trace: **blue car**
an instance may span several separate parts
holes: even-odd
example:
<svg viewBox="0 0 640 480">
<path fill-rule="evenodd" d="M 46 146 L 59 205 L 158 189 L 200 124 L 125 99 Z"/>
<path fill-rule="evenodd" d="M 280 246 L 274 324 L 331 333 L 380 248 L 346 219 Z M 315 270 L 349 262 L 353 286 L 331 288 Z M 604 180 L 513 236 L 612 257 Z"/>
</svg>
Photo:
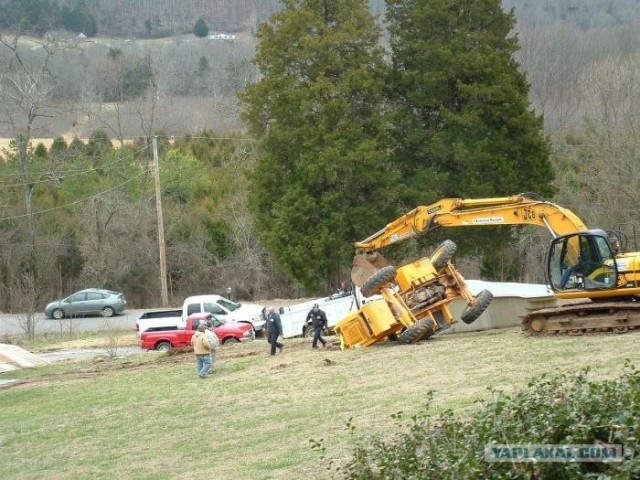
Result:
<svg viewBox="0 0 640 480">
<path fill-rule="evenodd" d="M 59 320 L 68 317 L 76 317 L 88 315 L 100 315 L 106 317 L 111 317 L 124 311 L 127 302 L 123 294 L 118 292 L 103 289 L 93 288 L 89 288 L 77 292 L 63 299 L 57 300 L 48 304 L 45 309 L 44 313 L 47 318 Z"/>
</svg>

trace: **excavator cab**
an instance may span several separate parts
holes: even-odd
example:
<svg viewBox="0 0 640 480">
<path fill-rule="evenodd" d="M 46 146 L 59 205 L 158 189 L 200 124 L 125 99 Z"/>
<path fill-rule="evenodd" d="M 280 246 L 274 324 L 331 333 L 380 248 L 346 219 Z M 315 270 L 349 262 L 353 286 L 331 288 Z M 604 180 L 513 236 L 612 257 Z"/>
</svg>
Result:
<svg viewBox="0 0 640 480">
<path fill-rule="evenodd" d="M 554 239 L 551 244 L 548 256 L 548 281 L 554 291 L 562 291 L 581 290 L 585 291 L 609 289 L 616 289 L 618 271 L 614 251 L 609 241 L 606 233 L 602 230 L 591 230 L 561 236 Z"/>
</svg>

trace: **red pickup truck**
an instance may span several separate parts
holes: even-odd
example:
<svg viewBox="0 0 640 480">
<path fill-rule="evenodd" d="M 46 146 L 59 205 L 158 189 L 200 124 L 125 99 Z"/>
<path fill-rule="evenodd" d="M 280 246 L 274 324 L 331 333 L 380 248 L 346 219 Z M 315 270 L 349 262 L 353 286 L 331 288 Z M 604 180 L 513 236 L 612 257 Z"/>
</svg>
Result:
<svg viewBox="0 0 640 480">
<path fill-rule="evenodd" d="M 191 338 L 194 333 L 193 324 L 202 320 L 210 322 L 221 344 L 226 344 L 251 341 L 254 340 L 255 334 L 251 324 L 245 323 L 225 323 L 221 321 L 213 315 L 205 312 L 193 314 L 187 317 L 186 322 L 186 328 L 182 329 L 174 329 L 145 331 L 140 334 L 140 344 L 143 349 L 165 351 L 190 345 Z"/>
</svg>

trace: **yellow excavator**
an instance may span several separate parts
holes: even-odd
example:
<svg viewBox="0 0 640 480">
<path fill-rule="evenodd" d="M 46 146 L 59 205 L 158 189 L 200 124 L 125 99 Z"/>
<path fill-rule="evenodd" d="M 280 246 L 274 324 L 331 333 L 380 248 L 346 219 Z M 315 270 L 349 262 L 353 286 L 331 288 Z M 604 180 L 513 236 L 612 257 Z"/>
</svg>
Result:
<svg viewBox="0 0 640 480">
<path fill-rule="evenodd" d="M 640 266 L 640 252 L 624 253 L 621 248 L 624 237 L 620 232 L 589 229 L 580 218 L 568 209 L 544 200 L 535 194 L 521 194 L 516 196 L 481 199 L 446 198 L 427 206 L 420 206 L 408 212 L 366 239 L 355 244 L 356 252 L 351 276 L 354 284 L 360 287 L 365 296 L 391 288 L 398 280 L 392 276 L 394 269 L 378 251 L 384 247 L 429 232 L 438 227 L 517 225 L 534 225 L 547 228 L 553 237 L 547 255 L 547 281 L 557 298 L 574 301 L 564 302 L 559 306 L 532 311 L 523 318 L 522 329 L 527 334 L 561 333 L 578 335 L 585 332 L 610 331 L 621 333 L 640 327 Z M 453 255 L 454 246 L 444 242 L 432 257 L 439 259 L 440 266 Z M 479 302 L 488 305 L 487 296 L 479 295 Z M 408 284 L 399 289 L 404 295 L 411 289 Z"/>
</svg>

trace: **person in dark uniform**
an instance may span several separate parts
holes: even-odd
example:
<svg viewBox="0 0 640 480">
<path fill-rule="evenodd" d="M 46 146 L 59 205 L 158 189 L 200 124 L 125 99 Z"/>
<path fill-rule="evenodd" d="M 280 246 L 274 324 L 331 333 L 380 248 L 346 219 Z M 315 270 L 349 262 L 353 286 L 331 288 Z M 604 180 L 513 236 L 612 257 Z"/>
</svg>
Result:
<svg viewBox="0 0 640 480">
<path fill-rule="evenodd" d="M 326 315 L 324 311 L 320 309 L 318 304 L 314 304 L 312 308 L 309 312 L 306 319 L 307 321 L 311 320 L 314 333 L 312 348 L 316 349 L 318 348 L 317 344 L 318 342 L 322 343 L 323 347 L 326 347 L 326 341 L 322 338 L 322 334 L 323 330 L 327 327 L 327 319 Z"/>
<path fill-rule="evenodd" d="M 278 337 L 282 335 L 282 325 L 281 320 L 279 314 L 275 312 L 275 308 L 272 306 L 268 307 L 267 323 L 268 341 L 271 346 L 270 355 L 275 355 L 276 351 L 276 347 L 281 353 L 285 345 L 278 342 Z"/>
</svg>

